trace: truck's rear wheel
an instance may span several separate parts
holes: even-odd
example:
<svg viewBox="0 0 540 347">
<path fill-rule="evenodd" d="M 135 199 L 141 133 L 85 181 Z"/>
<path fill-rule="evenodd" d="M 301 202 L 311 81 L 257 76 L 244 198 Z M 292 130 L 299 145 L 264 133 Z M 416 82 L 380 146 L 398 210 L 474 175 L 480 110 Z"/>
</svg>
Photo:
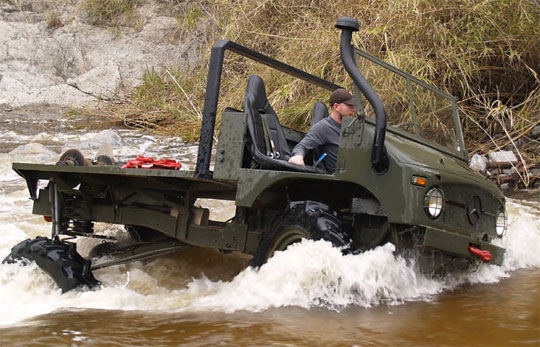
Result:
<svg viewBox="0 0 540 347">
<path fill-rule="evenodd" d="M 35 261 L 38 266 L 48 274 L 49 274 L 62 290 L 63 293 L 80 286 L 86 285 L 91 288 L 100 284 L 94 277 L 90 269 L 90 262 L 82 258 L 80 254 L 76 252 L 75 244 L 68 244 L 59 240 L 54 240 L 44 237 L 37 237 L 34 239 L 28 239 L 21 242 L 12 248 L 11 252 L 3 261 L 3 263 L 9 263 Z"/>
<path fill-rule="evenodd" d="M 341 222 L 337 217 L 330 213 L 327 205 L 313 201 L 302 201 L 300 202 L 292 202 L 286 211 L 279 215 L 275 220 L 270 230 L 263 235 L 258 247 L 257 252 L 251 262 L 251 266 L 260 266 L 267 262 L 277 251 L 285 251 L 287 247 L 304 239 L 321 240 L 325 240 L 330 242 L 337 247 L 342 247 L 345 251 L 350 243 L 349 237 L 342 231 Z"/>
</svg>

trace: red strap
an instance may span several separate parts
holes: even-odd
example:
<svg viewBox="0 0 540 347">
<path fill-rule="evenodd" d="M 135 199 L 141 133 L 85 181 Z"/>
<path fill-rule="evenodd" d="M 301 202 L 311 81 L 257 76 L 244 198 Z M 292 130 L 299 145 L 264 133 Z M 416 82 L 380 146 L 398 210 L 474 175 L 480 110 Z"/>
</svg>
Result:
<svg viewBox="0 0 540 347">
<path fill-rule="evenodd" d="M 488 262 L 492 260 L 493 258 L 492 254 L 487 250 L 481 250 L 472 246 L 469 246 L 468 249 L 471 253 L 481 258 L 483 262 Z"/>
<path fill-rule="evenodd" d="M 154 160 L 153 158 L 141 156 L 139 156 L 134 159 L 130 160 L 120 168 L 128 168 L 151 169 L 172 169 L 179 170 L 183 165 L 175 160 L 171 159 L 166 159 Z"/>
</svg>

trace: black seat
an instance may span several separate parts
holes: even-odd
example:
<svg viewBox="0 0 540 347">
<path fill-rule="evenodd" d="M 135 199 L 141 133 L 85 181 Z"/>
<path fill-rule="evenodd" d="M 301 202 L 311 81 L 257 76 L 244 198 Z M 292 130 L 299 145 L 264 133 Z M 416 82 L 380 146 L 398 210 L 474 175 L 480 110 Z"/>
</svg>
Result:
<svg viewBox="0 0 540 347">
<path fill-rule="evenodd" d="M 323 102 L 319 101 L 317 102 L 316 102 L 313 108 L 312 117 L 311 127 L 319 121 L 329 116 L 328 108 L 327 107 Z"/>
<path fill-rule="evenodd" d="M 272 107 L 267 100 L 264 83 L 259 76 L 253 75 L 248 78 L 247 90 L 244 101 L 244 109 L 248 116 L 248 127 L 252 133 L 258 151 L 272 158 L 286 160 L 290 158 L 291 153 L 284 134 L 276 114 Z M 267 142 L 271 139 L 271 143 Z"/>
<path fill-rule="evenodd" d="M 328 108 L 327 107 L 323 102 L 319 101 L 317 102 L 316 102 L 313 108 L 312 116 L 311 129 L 318 122 L 323 119 L 329 116 Z M 316 148 L 311 151 L 312 153 L 312 160 L 314 164 L 320 157 L 322 153 L 322 151 L 318 148 Z"/>
<path fill-rule="evenodd" d="M 321 169 L 309 166 L 303 166 L 292 164 L 287 162 L 291 155 L 291 152 L 276 114 L 267 99 L 265 88 L 263 81 L 258 75 L 251 75 L 248 80 L 246 94 L 244 100 L 244 111 L 247 115 L 247 144 L 252 160 L 256 162 L 260 168 L 272 170 L 291 171 L 318 173 L 326 173 Z"/>
</svg>

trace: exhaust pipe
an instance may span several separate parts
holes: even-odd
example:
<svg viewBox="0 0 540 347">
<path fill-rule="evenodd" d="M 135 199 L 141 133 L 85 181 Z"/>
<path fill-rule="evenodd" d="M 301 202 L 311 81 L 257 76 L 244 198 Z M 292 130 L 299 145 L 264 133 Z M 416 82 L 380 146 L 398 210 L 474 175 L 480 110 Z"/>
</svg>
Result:
<svg viewBox="0 0 540 347">
<path fill-rule="evenodd" d="M 372 149 L 371 162 L 373 169 L 380 174 L 385 173 L 388 169 L 388 159 L 384 153 L 384 146 L 386 126 L 386 113 L 382 102 L 377 94 L 360 72 L 355 63 L 354 56 L 354 51 L 351 44 L 352 32 L 359 30 L 359 24 L 356 19 L 348 17 L 340 17 L 334 26 L 342 31 L 340 45 L 340 53 L 342 62 L 347 72 L 357 87 L 364 95 L 375 111 L 376 119 L 374 138 Z"/>
</svg>

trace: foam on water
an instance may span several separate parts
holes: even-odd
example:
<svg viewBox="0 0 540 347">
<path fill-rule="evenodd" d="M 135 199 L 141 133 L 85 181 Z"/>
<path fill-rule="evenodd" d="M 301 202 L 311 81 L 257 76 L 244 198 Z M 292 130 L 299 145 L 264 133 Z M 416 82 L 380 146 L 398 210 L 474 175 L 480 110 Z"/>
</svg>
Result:
<svg viewBox="0 0 540 347">
<path fill-rule="evenodd" d="M 481 265 L 477 272 L 434 280 L 425 277 L 416 270 L 414 264 L 394 254 L 394 245 L 388 244 L 358 255 L 344 255 L 325 241 L 306 241 L 292 246 L 285 252 L 278 252 L 269 262 L 258 269 L 247 267 L 236 275 L 225 276 L 220 280 L 208 275 L 213 271 L 227 272 L 227 257 L 202 267 L 206 275 L 195 275 L 188 270 L 194 266 L 193 262 L 202 262 L 197 256 L 187 260 L 160 258 L 143 263 L 137 262 L 96 271 L 95 275 L 104 285 L 99 290 L 77 290 L 62 294 L 53 281 L 34 265 L 27 266 L 0 264 L 0 325 L 13 324 L 35 316 L 62 309 L 81 308 L 129 310 L 191 311 L 214 311 L 231 312 L 239 310 L 260 311 L 275 307 L 295 306 L 304 308 L 321 307 L 336 310 L 352 305 L 370 307 L 383 304 L 396 305 L 411 301 L 430 301 L 443 291 L 452 289 L 465 283 L 495 283 L 521 268 L 540 267 L 540 210 L 511 199 L 507 205 L 509 216 L 509 229 L 506 236 L 499 244 L 507 249 L 503 266 Z M 45 223 L 41 217 L 31 215 L 31 207 L 23 179 L 5 183 L 19 187 L 10 193 L 0 193 L 0 258 L 6 257 L 12 246 L 25 239 L 50 234 L 50 224 Z M 163 153 L 164 148 L 168 149 L 163 157 L 183 159 L 196 154 L 196 146 L 181 146 L 175 141 L 146 137 L 139 140 L 131 139 L 124 133 L 122 146 L 115 149 L 115 155 L 131 155 L 135 152 L 147 153 Z M 9 165 L 0 167 L 0 180 L 11 176 L 11 161 L 18 159 L 8 154 L 0 154 Z M 91 133 L 80 138 L 84 141 L 92 140 Z M 175 277 L 178 285 L 171 285 L 170 277 Z M 58 136 L 65 139 L 66 135 Z"/>
<path fill-rule="evenodd" d="M 507 235 L 499 242 L 502 247 L 506 248 L 506 252 L 503 267 L 505 270 L 510 271 L 522 268 L 535 267 L 540 267 L 540 207 L 535 207 L 527 206 L 511 200 L 506 206 L 509 216 L 509 227 Z"/>
<path fill-rule="evenodd" d="M 331 309 L 338 309 L 351 305 L 367 307 L 383 303 L 398 304 L 408 300 L 430 300 L 431 296 L 441 291 L 442 287 L 437 282 L 418 275 L 414 270 L 413 265 L 394 255 L 394 247 L 391 243 L 359 255 L 342 255 L 338 249 L 332 247 L 330 243 L 322 241 L 305 241 L 277 254 L 266 264 L 259 269 L 248 268 L 230 282 L 222 283 L 209 281 L 205 278 L 191 282 L 187 291 L 195 298 L 192 304 L 193 309 L 222 310 L 228 312 L 239 310 L 258 311 L 272 307 L 297 306 L 306 308 L 315 307 L 325 307 Z"/>
</svg>

